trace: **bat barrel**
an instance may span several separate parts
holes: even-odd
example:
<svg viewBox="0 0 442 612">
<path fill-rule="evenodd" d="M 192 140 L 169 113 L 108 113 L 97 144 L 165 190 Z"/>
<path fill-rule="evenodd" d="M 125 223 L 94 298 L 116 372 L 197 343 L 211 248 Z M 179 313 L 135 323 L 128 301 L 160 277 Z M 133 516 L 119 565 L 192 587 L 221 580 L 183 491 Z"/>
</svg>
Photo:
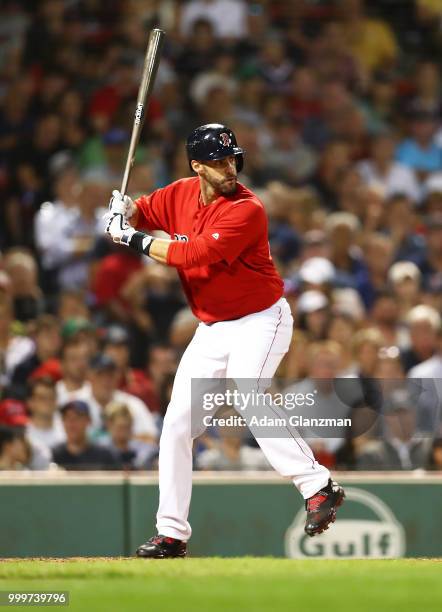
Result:
<svg viewBox="0 0 442 612">
<path fill-rule="evenodd" d="M 139 88 L 130 144 L 120 193 L 125 194 L 127 189 L 131 170 L 134 160 L 136 148 L 139 140 L 145 115 L 153 88 L 155 79 L 160 61 L 161 53 L 165 35 L 163 30 L 156 28 L 151 31 L 146 52 L 141 83 Z"/>
</svg>

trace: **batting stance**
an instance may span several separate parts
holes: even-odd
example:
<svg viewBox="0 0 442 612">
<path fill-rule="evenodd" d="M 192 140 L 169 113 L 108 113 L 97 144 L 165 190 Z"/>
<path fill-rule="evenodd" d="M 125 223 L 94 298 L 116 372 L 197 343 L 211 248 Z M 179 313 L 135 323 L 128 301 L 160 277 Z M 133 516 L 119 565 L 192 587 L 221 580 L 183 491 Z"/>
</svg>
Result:
<svg viewBox="0 0 442 612">
<path fill-rule="evenodd" d="M 226 125 L 208 124 L 195 129 L 188 138 L 186 147 L 190 165 L 197 177 L 179 180 L 135 201 L 115 190 L 109 206 L 110 214 L 107 229 L 113 240 L 147 255 L 157 261 L 177 268 L 189 303 L 200 323 L 179 364 L 161 435 L 159 462 L 160 501 L 157 516 L 157 534 L 137 549 L 137 556 L 151 558 L 185 557 L 191 530 L 188 520 L 192 483 L 192 447 L 195 434 L 191 418 L 191 378 L 221 378 L 267 380 L 272 378 L 291 341 L 293 322 L 289 306 L 283 295 L 283 283 L 274 266 L 269 251 L 267 218 L 263 205 L 254 193 L 237 181 L 237 174 L 243 167 L 243 150 L 237 146 L 235 135 Z M 272 466 L 283 476 L 291 479 L 306 501 L 306 533 L 311 536 L 322 532 L 335 520 L 337 507 L 344 501 L 344 490 L 330 479 L 330 472 L 315 460 L 310 448 L 299 436 L 289 436 L 283 430 L 278 437 L 258 437 L 257 441 Z M 144 229 L 166 231 L 172 239 L 159 239 L 144 233 Z M 269 405 L 268 417 L 274 416 Z"/>
</svg>

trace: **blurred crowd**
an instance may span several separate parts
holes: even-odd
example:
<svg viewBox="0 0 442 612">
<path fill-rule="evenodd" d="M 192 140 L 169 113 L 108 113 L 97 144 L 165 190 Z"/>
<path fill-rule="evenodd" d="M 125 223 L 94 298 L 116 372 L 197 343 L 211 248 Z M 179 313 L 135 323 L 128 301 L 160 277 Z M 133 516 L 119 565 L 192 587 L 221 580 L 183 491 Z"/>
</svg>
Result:
<svg viewBox="0 0 442 612">
<path fill-rule="evenodd" d="M 0 11 L 0 469 L 157 469 L 158 440 L 177 364 L 198 323 L 186 305 L 175 270 L 154 263 L 110 242 L 103 234 L 103 216 L 112 190 L 120 186 L 149 29 L 160 25 L 168 34 L 129 189 L 134 198 L 190 174 L 183 144 L 187 135 L 195 126 L 212 121 L 227 123 L 246 152 L 245 168 L 239 179 L 257 192 L 269 215 L 269 241 L 296 322 L 292 345 L 277 374 L 277 389 L 317 389 L 330 413 L 353 415 L 352 432 L 328 439 L 308 438 L 319 460 L 329 466 L 344 469 L 442 469 L 442 322 L 442 91 L 441 87 L 442 5 L 438 0 L 147 0 L 3 0 Z M 195 466 L 200 469 L 270 469 L 259 448 L 245 434 L 234 436 L 221 430 L 206 433 L 195 444 Z M 354 401 L 343 401 L 333 381 L 358 380 L 362 391 Z"/>
</svg>

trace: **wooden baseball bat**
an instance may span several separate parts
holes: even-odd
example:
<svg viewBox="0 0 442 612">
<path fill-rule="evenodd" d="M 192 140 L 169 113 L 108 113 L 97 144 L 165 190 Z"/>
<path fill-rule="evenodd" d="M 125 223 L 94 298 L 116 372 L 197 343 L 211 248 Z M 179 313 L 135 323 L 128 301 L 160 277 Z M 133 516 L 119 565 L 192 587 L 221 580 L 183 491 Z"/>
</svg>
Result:
<svg viewBox="0 0 442 612">
<path fill-rule="evenodd" d="M 125 196 L 128 185 L 131 171 L 134 161 L 136 148 L 140 137 L 145 115 L 149 102 L 154 83 L 160 60 L 160 57 L 165 35 L 164 31 L 160 29 L 153 29 L 150 34 L 145 58 L 141 83 L 139 88 L 136 108 L 134 118 L 130 143 L 120 192 Z"/>
</svg>

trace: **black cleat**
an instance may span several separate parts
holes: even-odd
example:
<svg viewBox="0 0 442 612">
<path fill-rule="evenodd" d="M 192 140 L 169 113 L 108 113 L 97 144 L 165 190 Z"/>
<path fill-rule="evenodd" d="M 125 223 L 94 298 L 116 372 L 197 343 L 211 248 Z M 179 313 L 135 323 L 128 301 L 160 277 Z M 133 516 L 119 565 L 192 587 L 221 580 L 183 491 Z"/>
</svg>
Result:
<svg viewBox="0 0 442 612">
<path fill-rule="evenodd" d="M 343 488 L 335 482 L 329 479 L 328 484 L 314 495 L 306 500 L 305 504 L 307 513 L 305 528 L 305 533 L 312 537 L 325 531 L 336 519 L 336 509 L 343 504 L 345 497 L 345 493 Z"/>
<path fill-rule="evenodd" d="M 145 543 L 139 546 L 136 552 L 136 557 L 157 559 L 170 558 L 184 558 L 187 554 L 187 546 L 186 542 L 162 535 L 158 535 L 151 538 Z"/>
</svg>

